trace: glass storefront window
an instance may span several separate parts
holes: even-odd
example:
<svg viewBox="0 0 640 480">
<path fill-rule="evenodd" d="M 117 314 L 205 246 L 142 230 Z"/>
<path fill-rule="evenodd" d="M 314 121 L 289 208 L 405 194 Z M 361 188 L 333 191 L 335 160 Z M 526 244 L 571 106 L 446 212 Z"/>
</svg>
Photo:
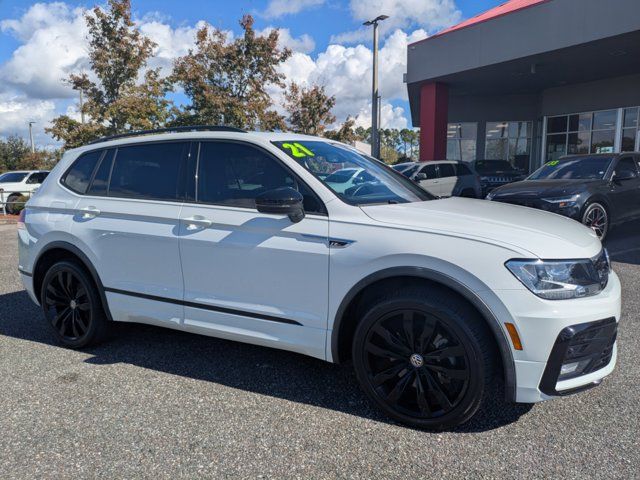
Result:
<svg viewBox="0 0 640 480">
<path fill-rule="evenodd" d="M 491 159 L 508 160 L 517 168 L 524 171 L 528 171 L 531 147 L 531 140 L 532 122 L 520 121 L 504 121 L 502 122 L 487 122 L 486 127 L 485 159 Z"/>
<path fill-rule="evenodd" d="M 552 117 L 547 118 L 547 144 L 546 161 L 555 160 L 564 154 L 610 153 L 614 152 L 618 110 L 607 110 L 606 111 L 590 112 Z"/>
<path fill-rule="evenodd" d="M 622 134 L 621 151 L 626 152 L 634 151 L 640 148 L 640 108 L 635 107 L 625 109 Z"/>
<path fill-rule="evenodd" d="M 477 137 L 477 123 L 454 123 L 448 125 L 447 136 L 447 159 L 451 160 L 466 161 L 472 161 L 476 159 Z"/>
</svg>

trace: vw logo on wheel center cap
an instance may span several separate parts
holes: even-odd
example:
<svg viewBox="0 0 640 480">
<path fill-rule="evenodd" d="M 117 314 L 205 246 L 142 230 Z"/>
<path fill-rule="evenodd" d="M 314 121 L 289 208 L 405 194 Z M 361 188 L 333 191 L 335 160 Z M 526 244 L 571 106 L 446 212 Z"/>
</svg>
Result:
<svg viewBox="0 0 640 480">
<path fill-rule="evenodd" d="M 71 300 L 70 305 L 71 309 L 76 309 L 77 305 L 77 302 L 75 300 Z"/>
<path fill-rule="evenodd" d="M 424 362 L 424 360 L 422 356 L 418 354 L 415 353 L 410 356 L 410 362 L 413 366 L 417 368 L 423 366 Z"/>
</svg>

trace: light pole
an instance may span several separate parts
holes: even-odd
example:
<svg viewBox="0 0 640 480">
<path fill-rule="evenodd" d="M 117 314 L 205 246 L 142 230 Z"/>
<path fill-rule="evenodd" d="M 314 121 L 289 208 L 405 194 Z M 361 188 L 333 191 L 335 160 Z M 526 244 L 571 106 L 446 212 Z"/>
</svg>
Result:
<svg viewBox="0 0 640 480">
<path fill-rule="evenodd" d="M 33 138 L 32 125 L 37 122 L 31 121 L 28 122 L 29 128 L 29 135 L 30 139 L 31 151 L 33 153 L 35 153 L 34 140 Z"/>
<path fill-rule="evenodd" d="M 379 102 L 378 87 L 378 23 L 390 17 L 386 15 L 380 15 L 374 19 L 364 22 L 363 25 L 368 26 L 373 26 L 373 67 L 372 90 L 372 127 L 371 134 L 372 156 L 379 159 L 380 153 L 380 146 L 378 130 L 379 126 L 379 119 L 378 106 Z"/>
</svg>

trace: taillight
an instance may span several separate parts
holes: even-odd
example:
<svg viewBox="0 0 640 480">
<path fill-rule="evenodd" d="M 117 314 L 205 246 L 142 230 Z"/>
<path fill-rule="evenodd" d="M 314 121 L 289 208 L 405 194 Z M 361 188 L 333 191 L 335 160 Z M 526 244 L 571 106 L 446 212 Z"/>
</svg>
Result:
<svg viewBox="0 0 640 480">
<path fill-rule="evenodd" d="M 17 223 L 18 230 L 19 229 L 24 229 L 26 228 L 25 224 L 26 218 L 26 207 L 24 210 L 23 208 L 19 214 L 19 217 Z"/>
</svg>

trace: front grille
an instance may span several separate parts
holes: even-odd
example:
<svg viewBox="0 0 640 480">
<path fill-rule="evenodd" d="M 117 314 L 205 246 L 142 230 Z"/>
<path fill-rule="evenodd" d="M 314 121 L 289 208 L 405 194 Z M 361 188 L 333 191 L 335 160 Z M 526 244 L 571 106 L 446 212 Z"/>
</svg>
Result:
<svg viewBox="0 0 640 480">
<path fill-rule="evenodd" d="M 599 370 L 607 366 L 611 361 L 617 334 L 617 323 L 614 317 L 603 320 L 571 326 L 561 331 L 554 345 L 540 384 L 540 390 L 544 393 L 550 395 L 561 395 L 563 392 L 557 392 L 555 387 L 558 381 L 562 381 L 582 376 Z M 575 370 L 562 373 L 563 367 L 575 367 Z"/>
</svg>

